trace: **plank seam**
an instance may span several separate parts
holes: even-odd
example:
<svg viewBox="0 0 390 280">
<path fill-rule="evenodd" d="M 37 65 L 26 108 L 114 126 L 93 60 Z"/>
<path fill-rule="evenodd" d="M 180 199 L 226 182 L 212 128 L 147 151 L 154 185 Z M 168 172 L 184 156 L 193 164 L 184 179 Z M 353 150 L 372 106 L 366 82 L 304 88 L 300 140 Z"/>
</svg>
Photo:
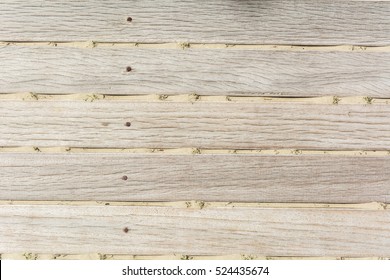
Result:
<svg viewBox="0 0 390 280">
<path fill-rule="evenodd" d="M 163 207 L 182 208 L 200 211 L 207 208 L 215 208 L 236 209 L 245 208 L 268 209 L 333 209 L 338 210 L 342 209 L 353 210 L 385 211 L 389 210 L 388 204 L 380 202 L 358 203 L 353 204 L 353 203 L 338 204 L 334 203 L 267 203 L 245 202 L 222 202 L 200 201 L 179 201 L 157 202 L 141 202 L 119 201 L 53 201 L 40 201 L 0 200 L 0 207 L 10 205 L 19 206 L 23 205 L 34 206 L 40 205 L 49 206 L 58 206 L 62 205 L 73 206 L 88 206 L 111 207 L 119 206 L 138 207 Z"/>
<path fill-rule="evenodd" d="M 390 98 L 377 98 L 366 96 L 330 96 L 312 97 L 300 96 L 296 97 L 290 96 L 278 96 L 278 93 L 267 93 L 266 96 L 248 96 L 242 95 L 238 96 L 230 95 L 203 95 L 194 93 L 190 94 L 149 94 L 145 95 L 137 94 L 120 95 L 110 94 L 88 93 L 75 93 L 57 94 L 29 92 L 25 93 L 14 93 L 0 92 L 0 101 L 24 101 L 35 102 L 40 101 L 44 102 L 51 101 L 73 101 L 96 102 L 109 102 L 113 101 L 118 102 L 159 102 L 192 103 L 196 102 L 213 103 L 257 103 L 261 104 L 278 103 L 293 103 L 327 105 L 383 105 L 390 104 Z"/>
<path fill-rule="evenodd" d="M 23 253 L 0 253 L 0 259 L 5 260 L 83 260 L 214 260 L 270 260 L 390 260 L 390 257 L 347 257 L 349 256 L 332 257 L 322 256 L 324 257 L 300 256 L 262 256 L 250 254 L 228 255 L 187 255 L 183 254 L 161 255 L 144 255 L 122 254 L 97 253 L 83 254 L 64 254 L 60 253 L 52 254 L 27 252 Z"/>
<path fill-rule="evenodd" d="M 148 43 L 126 42 L 110 42 L 88 41 L 0 41 L 0 47 L 11 46 L 31 46 L 54 47 L 90 48 L 129 48 L 152 49 L 179 49 L 183 50 L 191 48 L 196 49 L 215 49 L 238 50 L 248 50 L 271 51 L 279 50 L 280 51 L 300 51 L 304 52 L 309 51 L 338 52 L 390 52 L 390 45 L 380 46 L 358 45 L 295 45 L 273 44 L 243 44 L 221 43 L 206 43 L 186 42 L 172 43 L 168 42 L 164 43 Z"/>
<path fill-rule="evenodd" d="M 197 155 L 218 154 L 241 155 L 257 155 L 280 156 L 294 156 L 317 155 L 325 156 L 374 157 L 385 157 L 390 156 L 390 150 L 316 150 L 294 149 L 224 149 L 191 148 L 99 148 L 77 147 L 12 147 L 0 146 L 0 153 L 42 153 L 53 154 L 72 153 L 76 154 L 81 153 L 124 153 L 166 155 Z"/>
</svg>

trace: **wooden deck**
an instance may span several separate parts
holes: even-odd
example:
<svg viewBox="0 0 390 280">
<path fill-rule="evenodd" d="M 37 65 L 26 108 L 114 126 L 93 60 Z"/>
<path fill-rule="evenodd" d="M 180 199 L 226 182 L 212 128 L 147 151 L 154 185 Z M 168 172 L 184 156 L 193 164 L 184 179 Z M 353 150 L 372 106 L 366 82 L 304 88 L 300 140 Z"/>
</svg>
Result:
<svg viewBox="0 0 390 280">
<path fill-rule="evenodd" d="M 0 3 L 0 253 L 2 259 L 284 259 L 334 259 L 357 258 L 384 259 L 390 257 L 390 160 L 390 1 L 208 0 L 162 0 L 132 1 L 128 0 L 48 1 L 9 0 Z"/>
</svg>

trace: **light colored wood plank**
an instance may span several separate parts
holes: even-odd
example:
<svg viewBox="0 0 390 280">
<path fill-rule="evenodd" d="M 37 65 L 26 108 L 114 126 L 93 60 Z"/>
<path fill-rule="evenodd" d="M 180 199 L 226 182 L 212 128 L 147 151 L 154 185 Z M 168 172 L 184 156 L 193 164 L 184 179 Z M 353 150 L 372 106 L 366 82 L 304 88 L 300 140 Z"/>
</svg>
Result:
<svg viewBox="0 0 390 280">
<path fill-rule="evenodd" d="M 131 1 L 121 0 L 99 1 L 69 1 L 65 3 L 60 0 L 37 2 L 25 0 L 11 0 L 1 2 L 0 17 L 0 40 L 16 41 L 71 41 L 90 40 L 111 42 L 116 41 L 147 42 L 168 42 L 173 41 L 247 43 L 266 44 L 289 44 L 334 45 L 345 44 L 378 45 L 390 44 L 390 3 L 379 1 L 299 1 L 283 0 L 261 1 L 251 0 L 247 1 L 219 0 L 206 1 L 186 0 Z M 132 17 L 132 23 L 127 22 L 127 17 Z"/>
<path fill-rule="evenodd" d="M 0 58 L 2 65 L 0 80 L 1 92 L 79 93 L 130 94 L 160 94 L 191 93 L 217 95 L 272 95 L 295 96 L 317 96 L 324 95 L 390 97 L 390 52 L 371 52 L 367 53 L 355 52 L 309 52 L 202 49 L 122 49 L 100 48 L 87 49 L 63 47 L 6 46 L 1 49 Z M 128 66 L 132 67 L 132 72 L 125 72 Z"/>
<path fill-rule="evenodd" d="M 0 146 L 73 147 L 102 148 L 198 148 L 231 149 L 272 149 L 373 150 L 387 150 L 390 146 L 390 128 L 388 121 L 390 105 L 330 105 L 291 103 L 276 103 L 272 104 L 258 103 L 210 102 L 148 102 L 108 101 L 87 102 L 81 101 L 36 101 L 32 102 L 22 101 L 9 101 L 1 100 L 0 105 Z M 131 127 L 125 127 L 127 122 L 131 123 Z"/>
<path fill-rule="evenodd" d="M 120 153 L 88 153 L 66 154 L 26 153 L 1 153 L 0 158 L 0 200 L 99 200 L 122 201 L 170 201 L 187 200 L 255 202 L 304 202 L 339 203 L 388 202 L 390 190 L 390 175 L 384 171 L 390 169 L 390 157 L 321 156 L 317 155 L 283 156 L 213 154 L 197 155 L 171 155 Z M 123 180 L 124 175 L 127 180 Z"/>
<path fill-rule="evenodd" d="M 249 254 L 284 256 L 340 256 L 357 257 L 388 256 L 390 252 L 390 212 L 381 210 L 300 209 L 225 208 L 205 208 L 201 210 L 170 207 L 104 206 L 42 206 L 1 205 L 0 210 L 0 252 L 7 253 L 35 252 L 40 253 L 76 253 L 149 254 L 193 254 L 200 255 Z M 128 233 L 123 232 L 123 228 L 128 228 Z"/>
</svg>

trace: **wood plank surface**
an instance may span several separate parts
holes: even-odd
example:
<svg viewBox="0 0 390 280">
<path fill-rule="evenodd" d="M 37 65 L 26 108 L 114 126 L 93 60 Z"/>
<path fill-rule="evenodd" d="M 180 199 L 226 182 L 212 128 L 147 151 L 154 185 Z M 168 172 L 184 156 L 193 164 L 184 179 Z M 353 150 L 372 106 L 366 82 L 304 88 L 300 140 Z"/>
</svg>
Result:
<svg viewBox="0 0 390 280">
<path fill-rule="evenodd" d="M 92 48 L 17 46 L 3 46 L 0 53 L 1 68 L 0 73 L 0 92 L 79 93 L 128 94 L 183 94 L 190 93 L 214 95 L 272 95 L 295 96 L 316 96 L 325 95 L 390 97 L 390 52 L 333 52 L 311 51 L 307 52 L 212 49 L 182 49 Z M 126 72 L 127 67 L 131 67 L 132 71 Z"/>
<path fill-rule="evenodd" d="M 323 156 L 319 155 L 279 156 L 272 155 L 234 154 L 169 155 L 122 153 L 86 153 L 64 154 L 30 153 L 0 153 L 0 200 L 99 200 L 122 201 L 177 201 L 190 200 L 256 202 L 298 202 L 341 203 L 388 202 L 390 194 L 390 174 L 384 171 L 390 169 L 390 157 Z"/>
<path fill-rule="evenodd" d="M 388 120 L 390 113 L 390 106 L 377 104 L 365 105 L 329 105 L 294 103 L 272 103 L 198 102 L 151 102 L 105 101 L 88 102 L 80 101 L 11 101 L 1 100 L 0 105 L 0 146 L 60 147 L 115 148 L 204 148 L 227 149 L 296 149 L 343 150 L 387 150 L 390 146 L 390 126 Z M 130 126 L 125 126 L 128 121 Z"/>
<path fill-rule="evenodd" d="M 0 252 L 5 253 L 91 253 L 95 252 L 113 254 L 184 254 L 207 255 L 250 254 L 284 256 L 344 256 L 353 257 L 388 256 L 390 252 L 390 241 L 388 237 L 390 228 L 390 212 L 381 210 L 304 209 L 228 208 L 224 207 L 197 209 L 190 209 L 171 207 L 119 206 L 89 206 L 1 205 L 0 210 Z M 127 234 L 123 228 L 128 228 Z"/>
<path fill-rule="evenodd" d="M 137 0 L 43 1 L 9 0 L 0 2 L 0 254 L 79 254 L 178 255 L 220 255 L 237 254 L 295 257 L 388 257 L 390 253 L 390 212 L 387 207 L 390 200 L 390 145 L 389 104 L 371 104 L 371 97 L 390 98 L 390 1 L 228 0 Z M 239 102 L 231 101 L 228 96 L 334 97 L 366 96 L 367 104 L 310 104 L 290 99 L 271 102 L 241 98 Z M 131 97 L 112 97 L 103 95 L 144 95 L 141 101 Z M 193 100 L 180 100 L 167 95 L 194 96 Z M 378 201 L 377 208 L 358 204 Z M 364 46 L 386 46 L 382 48 L 368 48 Z M 268 205 L 249 202 L 279 203 Z M 17 99 L 31 94 L 30 99 Z"/>
<path fill-rule="evenodd" d="M 139 42 L 166 42 L 177 41 L 258 44 L 336 45 L 343 44 L 378 45 L 390 44 L 390 3 L 381 1 L 333 1 L 249 0 L 245 1 L 223 0 L 200 1 L 192 0 L 127 1 L 121 0 L 99 1 L 63 1 L 59 0 L 45 1 L 7 0 L 0 3 L 0 40 L 15 41 L 71 41 L 90 40 L 112 42 L 116 41 Z M 126 21 L 128 17 L 132 18 L 131 22 Z"/>
</svg>

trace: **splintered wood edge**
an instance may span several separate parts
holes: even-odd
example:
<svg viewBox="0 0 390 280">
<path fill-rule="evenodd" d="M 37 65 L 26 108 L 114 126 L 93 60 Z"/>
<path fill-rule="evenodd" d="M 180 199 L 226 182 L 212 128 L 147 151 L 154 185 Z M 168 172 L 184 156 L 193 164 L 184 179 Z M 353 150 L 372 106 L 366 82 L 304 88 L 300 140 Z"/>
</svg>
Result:
<svg viewBox="0 0 390 280">
<path fill-rule="evenodd" d="M 142 255 L 120 254 L 93 253 L 87 254 L 44 254 L 38 253 L 26 252 L 24 253 L 14 253 L 10 254 L 4 253 L 0 255 L 0 260 L 390 260 L 390 257 L 361 257 L 357 258 L 349 257 L 329 257 L 325 256 L 321 257 L 299 256 L 262 256 L 250 254 L 222 255 L 213 256 L 211 255 L 184 255 L 180 254 L 166 255 Z"/>
<path fill-rule="evenodd" d="M 390 98 L 378 98 L 366 96 L 331 96 L 309 97 L 300 96 L 294 97 L 289 96 L 284 97 L 280 97 L 278 93 L 264 93 L 263 96 L 243 96 L 221 95 L 202 95 L 201 93 L 183 94 L 173 92 L 168 94 L 138 94 L 136 93 L 128 95 L 103 94 L 99 93 L 76 93 L 58 94 L 27 92 L 20 92 L 16 93 L 0 92 L 0 101 L 29 101 L 33 102 L 56 101 L 72 101 L 95 102 L 108 102 L 112 101 L 133 102 L 164 102 L 187 103 L 202 102 L 211 103 L 216 102 L 221 103 L 240 103 L 277 104 L 295 103 L 304 104 L 333 105 L 351 105 L 355 104 L 368 105 L 383 105 L 390 104 Z"/>
</svg>

